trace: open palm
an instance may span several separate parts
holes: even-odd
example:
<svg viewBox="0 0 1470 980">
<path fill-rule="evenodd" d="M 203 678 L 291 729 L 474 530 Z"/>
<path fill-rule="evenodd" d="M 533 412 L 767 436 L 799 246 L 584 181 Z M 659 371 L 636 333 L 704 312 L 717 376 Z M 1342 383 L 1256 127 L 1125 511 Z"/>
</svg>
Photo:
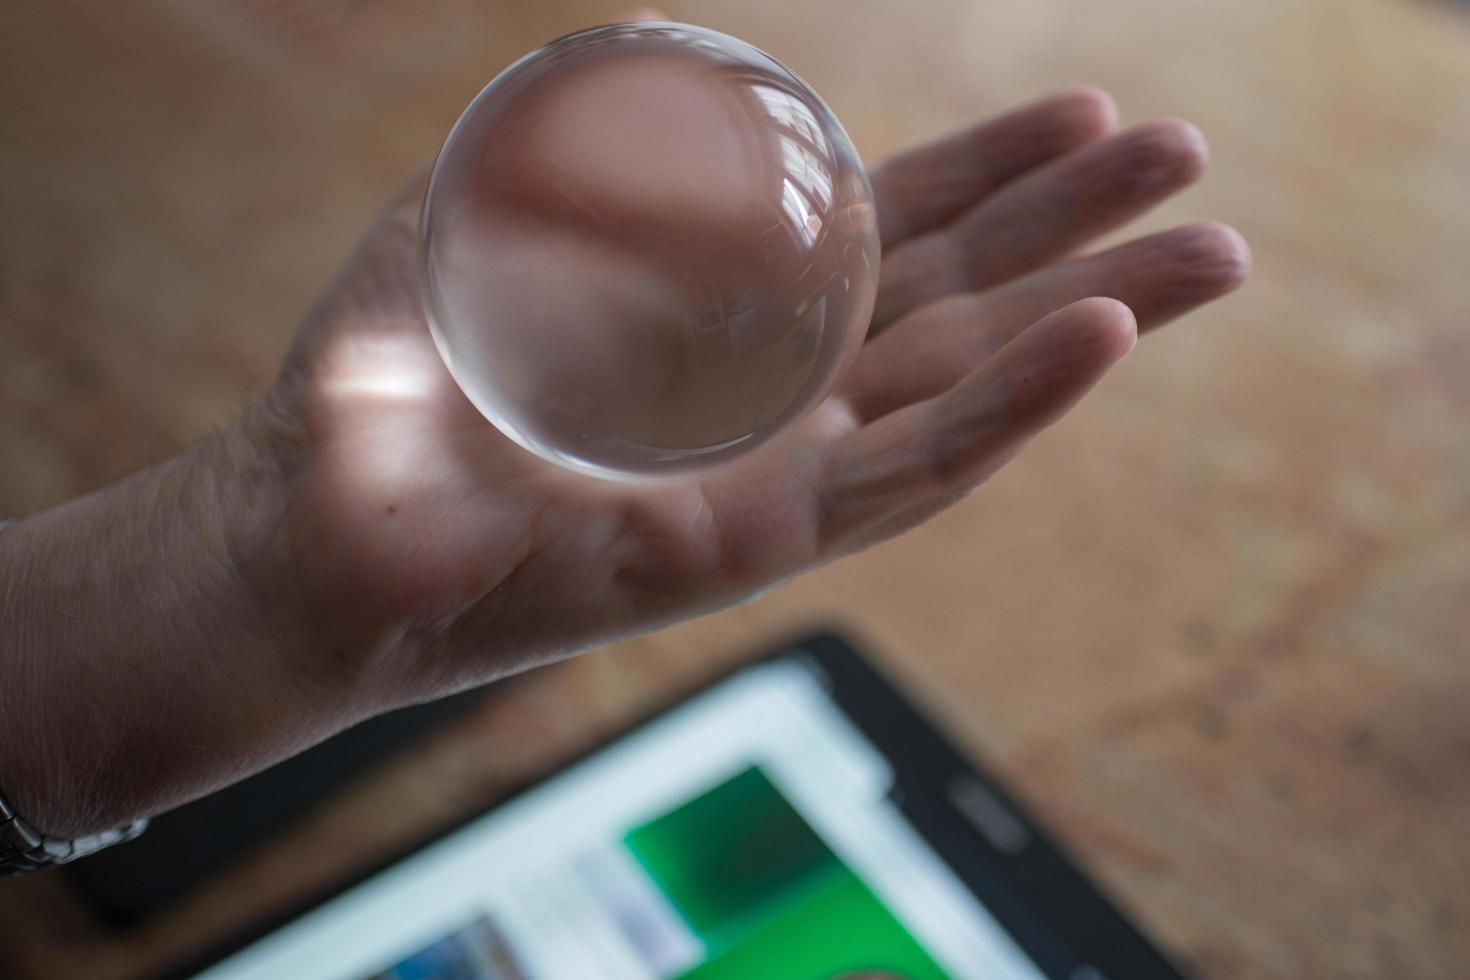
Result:
<svg viewBox="0 0 1470 980">
<path fill-rule="evenodd" d="M 1207 162 L 1203 141 L 1189 125 L 1165 120 L 1114 134 L 1114 109 L 1104 94 L 1085 88 L 1050 97 L 893 160 L 871 171 L 884 250 L 880 289 L 867 345 L 836 394 L 790 431 L 741 460 L 697 477 L 647 484 L 608 483 L 561 470 L 520 449 L 491 426 L 460 393 L 433 346 L 419 300 L 416 235 L 422 181 L 412 183 L 376 224 L 310 316 L 267 404 L 292 446 L 282 462 L 293 491 L 283 542 L 301 579 L 290 584 L 326 614 L 321 642 L 394 684 L 404 701 L 431 697 L 585 648 L 595 643 L 716 608 L 917 524 L 967 494 L 1082 397 L 1133 344 L 1136 329 L 1148 329 L 1236 287 L 1246 275 L 1249 254 L 1237 233 L 1218 225 L 1188 226 L 1082 258 L 1068 256 L 1198 178 Z"/>
</svg>

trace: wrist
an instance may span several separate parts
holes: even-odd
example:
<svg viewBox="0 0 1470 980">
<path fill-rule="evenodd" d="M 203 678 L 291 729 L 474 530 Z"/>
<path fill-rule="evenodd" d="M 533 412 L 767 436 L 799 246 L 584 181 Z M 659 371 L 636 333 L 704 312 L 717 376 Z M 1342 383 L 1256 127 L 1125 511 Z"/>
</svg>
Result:
<svg viewBox="0 0 1470 980">
<path fill-rule="evenodd" d="M 275 638 L 286 665 L 303 688 L 331 695 L 364 716 L 402 705 L 403 637 L 418 608 L 393 601 L 379 589 L 384 558 L 372 549 L 370 528 L 345 519 L 357 509 L 342 482 L 352 479 L 319 448 L 332 427 L 322 421 L 321 394 L 289 374 L 220 436 L 219 445 L 209 448 L 208 473 L 229 475 L 218 488 L 216 506 L 225 529 L 222 546 L 229 552 L 241 594 L 248 597 L 263 625 Z"/>
<path fill-rule="evenodd" d="M 76 837 L 112 828 L 180 804 L 255 771 L 380 709 L 373 691 L 326 668 L 313 639 L 312 609 L 300 587 L 291 548 L 293 443 L 289 426 L 269 401 L 254 407 L 238 422 L 185 452 L 106 489 L 27 518 L 0 534 L 0 676 L 0 786 L 17 813 L 38 830 L 59 837 Z"/>
<path fill-rule="evenodd" d="M 377 569 L 342 538 L 341 526 L 330 511 L 340 503 L 322 492 L 322 464 L 300 399 L 280 383 L 229 427 L 198 447 L 193 466 L 202 508 L 211 514 L 218 529 L 215 545 L 233 581 L 230 591 L 240 602 L 239 616 L 252 623 L 294 685 L 358 718 L 399 706 L 402 699 L 396 692 L 401 639 L 409 613 L 384 600 L 373 589 Z"/>
</svg>

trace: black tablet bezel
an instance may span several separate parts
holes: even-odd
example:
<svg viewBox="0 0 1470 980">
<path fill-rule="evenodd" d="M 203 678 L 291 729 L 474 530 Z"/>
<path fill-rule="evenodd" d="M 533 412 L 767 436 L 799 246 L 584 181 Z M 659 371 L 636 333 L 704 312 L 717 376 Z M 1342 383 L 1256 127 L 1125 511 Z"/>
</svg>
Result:
<svg viewBox="0 0 1470 980">
<path fill-rule="evenodd" d="M 764 656 L 744 662 L 689 691 L 583 753 L 422 840 L 211 950 L 208 954 L 165 973 L 166 980 L 190 977 L 220 962 L 480 818 L 488 810 L 537 787 L 605 747 L 740 672 L 789 657 L 801 660 L 821 677 L 831 698 L 892 765 L 897 780 L 889 794 L 906 818 L 1048 976 L 1080 980 L 1183 980 L 1185 975 L 1116 908 L 998 782 L 961 754 L 848 639 L 825 631 L 783 644 Z"/>
<path fill-rule="evenodd" d="M 964 757 L 869 660 L 840 636 L 822 633 L 796 643 L 831 680 L 830 696 L 893 766 L 896 782 L 891 794 L 902 813 L 1049 977 L 1144 980 L 1183 980 L 1185 974 L 1133 925 L 995 778 Z"/>
</svg>

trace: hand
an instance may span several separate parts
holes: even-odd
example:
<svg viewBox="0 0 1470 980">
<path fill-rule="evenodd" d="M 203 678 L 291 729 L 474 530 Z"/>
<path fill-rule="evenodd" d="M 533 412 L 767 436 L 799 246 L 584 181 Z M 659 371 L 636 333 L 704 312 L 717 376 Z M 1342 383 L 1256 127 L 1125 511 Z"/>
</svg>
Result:
<svg viewBox="0 0 1470 980">
<path fill-rule="evenodd" d="M 445 371 L 427 331 L 417 290 L 416 223 L 421 184 L 412 184 L 379 220 L 308 318 L 276 384 L 235 426 L 104 491 L 34 515 L 0 534 L 0 744 L 6 747 L 0 787 L 19 813 L 45 832 L 76 837 L 157 813 L 253 772 L 371 714 L 492 679 L 633 632 L 730 604 L 810 568 L 900 533 L 966 495 L 1086 393 L 1145 330 L 1237 287 L 1249 258 L 1240 236 L 1218 225 L 1184 227 L 1081 259 L 1066 256 L 1196 179 L 1206 164 L 1203 140 L 1185 123 L 1152 123 L 1112 136 L 1113 108 L 1098 91 L 1065 92 L 889 162 L 872 173 L 885 254 L 872 336 L 838 393 L 783 437 L 710 475 L 655 486 L 605 483 L 559 470 L 511 444 L 471 407 Z"/>
<path fill-rule="evenodd" d="M 262 413 L 271 423 L 270 450 L 285 478 L 287 506 L 270 550 L 277 557 L 256 580 L 268 606 L 306 609 L 319 683 L 367 683 L 389 704 L 434 697 L 636 632 L 714 609 L 914 526 L 969 493 L 1081 398 L 1134 343 L 1136 329 L 1150 329 L 1241 284 L 1250 259 L 1239 235 L 1217 224 L 1184 227 L 1080 259 L 1067 256 L 1197 179 L 1207 165 L 1205 143 L 1193 126 L 1165 120 L 1113 134 L 1115 111 L 1104 93 L 1082 88 L 1049 98 L 897 158 L 872 171 L 885 256 L 870 340 L 839 392 L 783 438 L 709 475 L 656 485 L 605 483 L 562 471 L 519 449 L 490 425 L 459 392 L 432 344 L 419 302 L 416 235 L 422 180 L 414 181 L 379 220 L 310 316 Z"/>
</svg>

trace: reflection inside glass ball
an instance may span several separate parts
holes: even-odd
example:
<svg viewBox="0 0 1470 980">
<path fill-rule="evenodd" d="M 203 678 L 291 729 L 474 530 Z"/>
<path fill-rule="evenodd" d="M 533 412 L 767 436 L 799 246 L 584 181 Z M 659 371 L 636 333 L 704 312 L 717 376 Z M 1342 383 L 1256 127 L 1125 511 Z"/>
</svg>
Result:
<svg viewBox="0 0 1470 980">
<path fill-rule="evenodd" d="M 800 79 L 754 47 L 715 32 L 678 24 L 635 24 L 593 29 L 561 39 L 525 57 L 496 78 L 461 115 L 436 162 L 426 205 L 423 243 L 431 326 L 445 362 L 468 398 L 507 436 L 546 459 L 601 476 L 653 474 L 711 464 L 755 447 L 826 397 L 860 347 L 872 309 L 880 257 L 870 188 L 855 151 L 834 115 Z"/>
</svg>

